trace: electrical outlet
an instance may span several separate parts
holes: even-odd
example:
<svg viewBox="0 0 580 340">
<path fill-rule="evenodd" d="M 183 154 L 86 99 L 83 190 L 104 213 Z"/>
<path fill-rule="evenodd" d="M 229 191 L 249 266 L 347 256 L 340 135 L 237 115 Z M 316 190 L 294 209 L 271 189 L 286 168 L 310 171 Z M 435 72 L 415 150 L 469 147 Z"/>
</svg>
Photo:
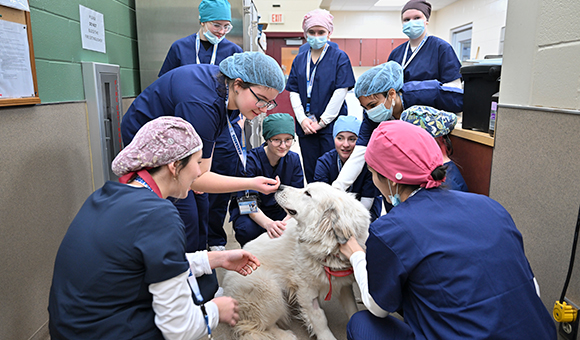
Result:
<svg viewBox="0 0 580 340">
<path fill-rule="evenodd" d="M 580 315 L 577 314 L 576 320 L 568 323 L 566 322 L 559 324 L 559 333 L 563 340 L 578 340 L 578 335 L 580 319 Z M 565 297 L 564 301 L 578 310 L 578 306 L 566 298 Z"/>
</svg>

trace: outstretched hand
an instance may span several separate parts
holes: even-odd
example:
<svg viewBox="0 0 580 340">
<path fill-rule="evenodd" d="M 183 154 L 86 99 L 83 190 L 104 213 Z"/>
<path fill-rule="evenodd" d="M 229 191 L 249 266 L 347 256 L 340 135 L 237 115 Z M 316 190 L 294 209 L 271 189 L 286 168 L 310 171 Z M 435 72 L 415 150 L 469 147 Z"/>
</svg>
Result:
<svg viewBox="0 0 580 340">
<path fill-rule="evenodd" d="M 254 188 L 253 189 L 267 195 L 275 192 L 279 187 L 281 182 L 278 176 L 274 179 L 269 178 L 261 176 L 258 176 L 253 178 L 254 183 L 253 184 Z"/>
<path fill-rule="evenodd" d="M 235 249 L 237 250 L 232 250 L 216 252 L 221 258 L 219 262 L 219 266 L 223 268 L 228 270 L 235 271 L 244 276 L 251 274 L 254 271 L 260 266 L 260 261 L 254 255 L 249 252 L 245 250 L 239 249 Z"/>
</svg>

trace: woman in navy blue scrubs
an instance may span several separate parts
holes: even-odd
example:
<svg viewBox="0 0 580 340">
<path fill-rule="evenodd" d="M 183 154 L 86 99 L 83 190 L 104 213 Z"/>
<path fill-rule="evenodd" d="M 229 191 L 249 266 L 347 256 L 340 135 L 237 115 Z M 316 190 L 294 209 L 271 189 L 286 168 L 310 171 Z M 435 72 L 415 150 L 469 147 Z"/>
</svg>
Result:
<svg viewBox="0 0 580 340">
<path fill-rule="evenodd" d="M 180 39 L 174 42 L 170 48 L 160 71 L 158 75 L 159 77 L 171 70 L 180 66 L 191 64 L 207 64 L 218 65 L 221 61 L 235 53 L 242 53 L 243 49 L 236 44 L 226 39 L 225 35 L 231 31 L 233 27 L 231 23 L 231 6 L 227 0 L 202 0 L 198 7 L 201 27 L 197 33 Z"/>
<path fill-rule="evenodd" d="M 350 157 L 355 147 L 361 125 L 361 121 L 353 116 L 339 116 L 334 125 L 333 133 L 335 148 L 327 152 L 318 159 L 315 171 L 314 180 L 331 184 L 338 176 L 344 164 Z M 382 205 L 382 199 L 378 190 L 374 185 L 371 174 L 368 170 L 363 168 L 361 173 L 350 187 L 346 191 L 356 194 L 356 198 L 361 201 L 366 208 L 370 210 L 371 222 L 375 220 L 381 215 Z"/>
<path fill-rule="evenodd" d="M 557 333 L 551 316 L 540 299 L 536 280 L 525 255 L 522 237 L 508 212 L 498 203 L 486 196 L 439 188 L 445 176 L 445 169 L 439 147 L 431 135 L 424 130 L 406 122 L 394 120 L 382 123 L 373 133 L 365 155 L 374 183 L 393 206 L 392 210 L 371 224 L 365 252 L 353 237 L 340 248 L 350 260 L 367 310 L 354 313 L 347 326 L 348 340 L 403 339 L 535 339 L 556 340 Z M 389 315 L 402 310 L 404 321 Z"/>
<path fill-rule="evenodd" d="M 388 61 L 397 61 L 404 69 L 404 82 L 410 87 L 414 87 L 417 91 L 423 90 L 437 93 L 436 95 L 447 99 L 441 101 L 446 104 L 446 106 L 417 102 L 412 105 L 427 105 L 450 112 L 461 112 L 463 108 L 463 95 L 460 70 L 461 64 L 451 45 L 438 37 L 427 35 L 427 28 L 431 12 L 431 6 L 426 0 L 410 0 L 403 8 L 401 12 L 401 18 L 403 25 L 403 32 L 409 37 L 409 41 L 395 48 L 389 56 Z"/>
<path fill-rule="evenodd" d="M 276 113 L 266 117 L 263 122 L 262 134 L 265 142 L 262 146 L 252 149 L 249 154 L 246 170 L 248 176 L 280 177 L 280 184 L 299 188 L 304 188 L 304 177 L 299 155 L 290 149 L 294 141 L 294 119 L 288 113 Z M 276 202 L 273 194 L 257 194 L 249 192 L 239 192 L 237 199 L 231 201 L 230 214 L 236 239 L 242 247 L 248 242 L 265 232 L 272 238 L 280 237 L 285 230 L 287 214 Z M 258 210 L 244 209 L 244 205 L 249 206 L 254 201 Z"/>
<path fill-rule="evenodd" d="M 284 88 L 284 76 L 278 64 L 273 58 L 257 52 L 238 53 L 227 58 L 218 66 L 203 64 L 186 65 L 175 69 L 163 75 L 143 91 L 134 101 L 122 119 L 121 129 L 124 145 L 129 144 L 138 129 L 148 121 L 163 115 L 182 117 L 192 124 L 204 142 L 202 162 L 202 176 L 193 184 L 192 189 L 201 192 L 224 193 L 250 189 L 268 193 L 275 191 L 280 181 L 261 177 L 252 179 L 222 176 L 209 171 L 212 159 L 214 144 L 223 129 L 227 129 L 228 120 L 239 112 L 248 119 L 252 119 L 276 106 L 274 99 Z M 199 213 L 193 191 L 186 198 L 175 203 L 186 226 L 188 252 L 207 249 L 207 230 L 199 230 Z M 240 154 L 245 152 L 239 142 Z"/>
<path fill-rule="evenodd" d="M 326 152 L 334 148 L 332 133 L 335 119 L 340 115 L 347 115 L 347 109 L 345 99 L 348 90 L 354 86 L 355 80 L 350 61 L 346 53 L 339 49 L 336 44 L 331 44 L 327 41 L 333 30 L 332 16 L 328 11 L 317 9 L 306 14 L 303 21 L 303 31 L 311 48 L 301 51 L 294 59 L 286 88 L 290 93 L 290 98 L 296 119 L 296 130 L 299 140 L 305 175 L 307 182 L 312 182 L 317 159 Z"/>
</svg>

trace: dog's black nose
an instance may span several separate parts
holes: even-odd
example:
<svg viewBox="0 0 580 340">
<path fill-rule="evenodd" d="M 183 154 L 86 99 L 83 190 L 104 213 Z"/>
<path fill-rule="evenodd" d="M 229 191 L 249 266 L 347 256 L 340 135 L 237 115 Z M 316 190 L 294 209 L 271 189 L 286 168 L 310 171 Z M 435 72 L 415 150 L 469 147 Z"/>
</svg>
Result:
<svg viewBox="0 0 580 340">
<path fill-rule="evenodd" d="M 277 192 L 283 191 L 287 186 L 281 184 L 277 190 Z"/>
</svg>

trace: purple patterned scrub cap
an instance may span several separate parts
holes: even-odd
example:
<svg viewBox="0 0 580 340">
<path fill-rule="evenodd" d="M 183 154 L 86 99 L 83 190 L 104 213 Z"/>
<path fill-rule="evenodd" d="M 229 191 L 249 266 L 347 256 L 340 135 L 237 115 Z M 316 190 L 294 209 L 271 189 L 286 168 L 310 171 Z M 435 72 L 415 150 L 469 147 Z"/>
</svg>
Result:
<svg viewBox="0 0 580 340">
<path fill-rule="evenodd" d="M 129 145 L 126 146 L 115 158 L 112 163 L 112 170 L 118 176 L 122 176 L 129 173 L 138 171 L 142 169 L 159 167 L 184 158 L 202 149 L 203 145 L 201 139 L 190 123 L 181 118 L 170 116 L 163 116 L 150 121 L 141 127 Z"/>
</svg>

